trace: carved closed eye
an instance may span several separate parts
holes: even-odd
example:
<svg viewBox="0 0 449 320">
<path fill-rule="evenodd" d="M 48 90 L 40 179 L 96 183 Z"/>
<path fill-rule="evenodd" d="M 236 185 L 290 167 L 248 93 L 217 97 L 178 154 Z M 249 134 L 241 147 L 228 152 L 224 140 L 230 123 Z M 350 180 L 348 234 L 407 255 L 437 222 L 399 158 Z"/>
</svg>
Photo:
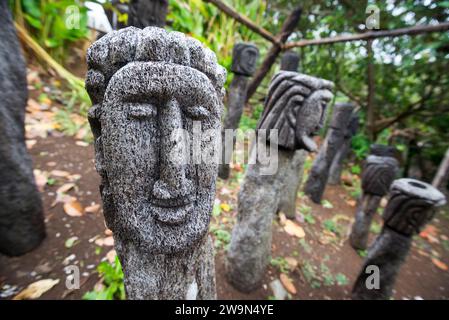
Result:
<svg viewBox="0 0 449 320">
<path fill-rule="evenodd" d="M 186 115 L 194 120 L 202 120 L 206 119 L 210 117 L 210 112 L 205 108 L 201 106 L 197 106 L 193 107 L 188 107 L 184 108 L 184 111 Z"/>
<path fill-rule="evenodd" d="M 157 116 L 157 109 L 154 105 L 150 104 L 131 104 L 129 105 L 128 116 L 129 118 L 141 120 L 151 118 Z"/>
</svg>

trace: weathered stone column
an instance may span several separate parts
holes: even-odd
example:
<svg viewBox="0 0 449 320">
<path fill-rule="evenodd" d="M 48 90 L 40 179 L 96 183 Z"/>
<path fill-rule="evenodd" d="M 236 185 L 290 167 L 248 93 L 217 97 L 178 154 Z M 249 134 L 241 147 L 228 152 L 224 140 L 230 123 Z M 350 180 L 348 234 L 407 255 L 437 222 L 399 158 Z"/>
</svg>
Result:
<svg viewBox="0 0 449 320">
<path fill-rule="evenodd" d="M 352 138 L 357 132 L 359 124 L 359 118 L 357 114 L 352 114 L 351 119 L 347 128 L 346 133 L 344 137 L 344 141 L 341 147 L 335 156 L 329 171 L 329 175 L 327 183 L 331 185 L 336 185 L 340 184 L 341 180 L 341 175 L 343 167 L 343 164 L 347 157 L 351 149 L 351 144 Z"/>
<path fill-rule="evenodd" d="M 0 16 L 3 21 L 0 30 L 0 160 L 0 252 L 7 255 L 14 256 L 22 255 L 38 246 L 45 237 L 45 229 L 43 211 L 41 200 L 35 184 L 31 159 L 27 151 L 25 140 L 24 119 L 28 96 L 26 74 L 26 67 L 17 38 L 11 14 L 8 8 L 8 1 L 2 0 L 0 4 Z"/>
<path fill-rule="evenodd" d="M 281 62 L 280 70 L 285 71 L 292 71 L 297 72 L 299 69 L 300 56 L 294 51 L 289 50 L 291 51 L 287 51 L 282 55 Z"/>
<path fill-rule="evenodd" d="M 387 194 L 392 182 L 395 179 L 399 169 L 397 160 L 390 157 L 376 156 L 370 155 L 366 160 L 362 175 L 362 187 L 363 193 L 357 209 L 355 219 L 350 236 L 350 243 L 353 248 L 363 250 L 367 248 L 368 237 L 372 219 L 376 212 L 382 198 Z"/>
<path fill-rule="evenodd" d="M 280 198 L 279 205 L 276 212 L 282 212 L 289 218 L 294 219 L 296 214 L 296 204 L 297 194 L 302 181 L 304 161 L 307 155 L 307 151 L 300 149 L 295 151 L 294 155 L 286 169 L 285 176 L 285 183 L 283 184 L 283 188 L 280 192 Z M 292 71 L 297 72 L 298 70 L 300 58 L 296 52 L 292 51 L 286 51 L 281 58 L 281 65 L 280 69 L 283 71 Z"/>
<path fill-rule="evenodd" d="M 352 299 L 374 300 L 389 299 L 392 293 L 396 277 L 410 249 L 413 235 L 417 234 L 433 217 L 435 212 L 434 208 L 445 204 L 446 200 L 444 195 L 429 184 L 413 179 L 400 179 L 393 182 L 390 193 L 390 198 L 383 215 L 384 223 L 383 230 L 369 250 L 367 257 L 353 288 Z M 379 277 L 378 287 L 374 278 L 374 274 Z"/>
<path fill-rule="evenodd" d="M 326 186 L 330 167 L 336 154 L 341 147 L 344 140 L 345 133 L 347 128 L 354 108 L 352 104 L 349 103 L 335 104 L 332 119 L 325 139 L 318 154 L 315 159 L 305 186 L 305 194 L 307 194 L 314 203 L 320 203 Z"/>
<path fill-rule="evenodd" d="M 89 111 L 89 120 L 95 139 L 96 168 L 102 179 L 100 189 L 104 206 L 104 214 L 107 225 L 113 232 L 115 246 L 125 274 L 125 287 L 128 299 L 212 299 L 216 298 L 213 253 L 213 246 L 207 234 L 215 193 L 215 184 L 218 167 L 218 151 L 225 70 L 217 64 L 215 54 L 198 41 L 177 32 L 167 32 L 161 28 L 149 27 L 142 30 L 131 27 L 107 34 L 89 48 L 87 59 L 89 68 L 85 85 L 94 104 Z"/>
<path fill-rule="evenodd" d="M 150 26 L 164 27 L 166 23 L 166 17 L 168 10 L 169 0 L 131 0 L 129 4 L 128 21 L 128 25 L 140 28 L 144 28 Z"/>
<path fill-rule="evenodd" d="M 377 144 L 372 144 L 370 147 L 370 155 L 380 156 L 396 158 L 397 156 L 398 151 L 396 147 L 392 146 Z"/>
<path fill-rule="evenodd" d="M 257 145 L 266 144 L 278 149 L 277 158 L 271 154 L 270 160 L 274 163 L 277 170 L 269 171 L 260 161 L 256 161 L 256 152 L 252 152 L 251 157 L 253 164 L 249 164 L 239 196 L 237 222 L 234 227 L 227 259 L 227 274 L 229 282 L 237 289 L 244 292 L 250 292 L 258 287 L 265 271 L 271 255 L 271 231 L 272 221 L 279 207 L 280 194 L 288 181 L 287 176 L 296 150 L 303 149 L 307 151 L 316 150 L 316 145 L 312 138 L 316 132 L 323 124 L 326 106 L 333 96 L 331 92 L 334 83 L 294 72 L 281 71 L 272 79 L 267 98 L 264 111 L 258 126 L 258 138 Z M 266 138 L 261 136 L 263 132 L 268 132 Z M 257 153 L 258 160 L 262 154 Z"/>
<path fill-rule="evenodd" d="M 247 91 L 247 86 L 249 79 L 255 72 L 259 51 L 256 46 L 248 43 L 239 43 L 234 46 L 233 53 L 233 62 L 230 70 L 235 74 L 229 88 L 227 113 L 223 123 L 222 140 L 222 161 L 219 167 L 219 177 L 226 180 L 229 176 L 230 170 L 229 165 L 232 160 L 233 149 L 235 144 L 235 135 L 233 131 L 238 128 L 245 104 Z M 227 134 L 226 133 L 225 129 L 228 129 Z"/>
</svg>

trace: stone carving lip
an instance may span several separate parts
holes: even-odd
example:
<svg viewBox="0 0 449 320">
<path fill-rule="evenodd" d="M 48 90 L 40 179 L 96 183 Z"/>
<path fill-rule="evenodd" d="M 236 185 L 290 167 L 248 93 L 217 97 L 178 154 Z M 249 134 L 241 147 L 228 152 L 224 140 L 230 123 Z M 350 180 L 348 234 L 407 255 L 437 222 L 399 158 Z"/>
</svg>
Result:
<svg viewBox="0 0 449 320">
<path fill-rule="evenodd" d="M 157 205 L 152 208 L 153 213 L 156 220 L 164 224 L 173 225 L 178 225 L 184 223 L 188 218 L 188 217 L 192 212 L 194 208 L 193 202 L 191 201 L 184 205 L 172 206 L 167 207 L 157 206 Z"/>
<path fill-rule="evenodd" d="M 194 194 L 189 194 L 189 195 L 177 198 L 163 199 L 153 197 L 149 199 L 150 203 L 158 207 L 169 208 L 174 208 L 186 206 L 190 204 L 195 201 L 195 197 Z"/>
</svg>

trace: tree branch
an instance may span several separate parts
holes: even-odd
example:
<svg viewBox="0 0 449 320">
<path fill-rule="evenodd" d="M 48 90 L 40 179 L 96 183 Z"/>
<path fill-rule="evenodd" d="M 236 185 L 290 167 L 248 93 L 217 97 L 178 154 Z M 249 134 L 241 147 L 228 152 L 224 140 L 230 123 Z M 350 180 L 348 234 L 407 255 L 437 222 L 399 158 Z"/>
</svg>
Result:
<svg viewBox="0 0 449 320">
<path fill-rule="evenodd" d="M 385 37 L 394 37 L 406 35 L 415 35 L 424 33 L 439 32 L 449 30 L 449 22 L 445 22 L 435 25 L 420 25 L 412 27 L 397 29 L 393 30 L 371 31 L 363 33 L 358 34 L 340 35 L 335 37 L 316 39 L 307 40 L 303 40 L 296 42 L 289 43 L 284 46 L 284 50 L 291 49 L 297 47 L 302 47 L 312 45 L 319 45 L 336 43 L 360 40 L 367 40 Z"/>
<path fill-rule="evenodd" d="M 278 56 L 282 51 L 282 45 L 286 42 L 288 38 L 293 32 L 299 22 L 302 10 L 299 6 L 288 16 L 284 23 L 280 32 L 276 37 L 277 41 L 273 45 L 268 52 L 265 59 L 255 74 L 252 81 L 248 85 L 246 102 L 248 102 L 251 97 L 256 91 L 258 87 L 265 77 L 270 70 L 272 66 L 275 62 Z"/>
<path fill-rule="evenodd" d="M 233 18 L 241 23 L 267 40 L 273 43 L 280 45 L 279 39 L 267 30 L 257 25 L 247 17 L 234 10 L 234 9 L 228 6 L 220 0 L 203 0 L 213 4 L 220 10 L 227 15 Z"/>
</svg>

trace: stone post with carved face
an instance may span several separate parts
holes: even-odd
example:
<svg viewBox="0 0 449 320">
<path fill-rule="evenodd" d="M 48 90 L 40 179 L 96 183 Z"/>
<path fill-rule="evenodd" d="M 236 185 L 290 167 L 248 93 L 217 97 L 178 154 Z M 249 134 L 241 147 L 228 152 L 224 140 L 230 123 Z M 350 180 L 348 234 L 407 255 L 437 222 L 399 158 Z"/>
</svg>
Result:
<svg viewBox="0 0 449 320">
<path fill-rule="evenodd" d="M 446 204 L 446 198 L 440 191 L 428 184 L 414 179 L 406 178 L 395 180 L 391 186 L 389 200 L 383 215 L 384 225 L 381 233 L 369 249 L 368 254 L 353 288 L 352 299 L 375 300 L 390 299 L 397 275 L 409 252 L 414 235 L 419 233 L 424 226 L 432 219 L 435 213 L 435 208 Z"/>
<path fill-rule="evenodd" d="M 359 116 L 355 113 L 353 113 L 345 133 L 343 143 L 341 147 L 337 152 L 332 162 L 331 166 L 329 170 L 329 175 L 327 183 L 331 185 L 336 185 L 340 184 L 341 180 L 341 175 L 343 167 L 343 164 L 351 150 L 351 144 L 352 138 L 357 132 L 359 124 Z"/>
<path fill-rule="evenodd" d="M 233 62 L 231 68 L 234 76 L 229 88 L 227 103 L 227 113 L 223 123 L 222 140 L 222 161 L 219 167 L 219 177 L 223 179 L 229 179 L 230 169 L 229 165 L 232 160 L 233 150 L 236 141 L 235 130 L 238 128 L 245 104 L 247 91 L 248 80 L 255 73 L 257 60 L 259 55 L 259 51 L 256 46 L 248 43 L 239 43 L 234 46 L 233 53 Z"/>
<path fill-rule="evenodd" d="M 296 150 L 303 149 L 307 151 L 316 150 L 316 145 L 312 138 L 321 127 L 324 121 L 326 107 L 333 96 L 332 91 L 333 83 L 329 81 L 294 72 L 282 71 L 272 78 L 263 114 L 257 127 L 257 142 L 254 143 L 245 177 L 238 197 L 238 213 L 237 222 L 233 229 L 227 259 L 227 276 L 230 283 L 240 291 L 247 292 L 254 290 L 260 285 L 271 255 L 272 221 L 279 207 L 281 193 L 284 189 L 292 159 Z M 264 151 L 268 145 L 270 149 L 269 157 L 265 158 Z"/>
<path fill-rule="evenodd" d="M 207 234 L 215 193 L 215 184 L 218 167 L 218 151 L 222 108 L 223 86 L 226 74 L 224 69 L 217 64 L 215 54 L 196 40 L 177 32 L 168 32 L 155 26 L 142 29 L 131 27 L 109 33 L 97 41 L 89 48 L 87 56 L 88 68 L 86 87 L 93 103 L 89 113 L 89 120 L 95 140 L 96 168 L 102 179 L 100 189 L 103 202 L 106 224 L 113 232 L 116 249 L 124 271 L 126 292 L 129 299 L 212 299 L 216 298 L 213 252 L 211 241 Z"/>
<path fill-rule="evenodd" d="M 332 118 L 326 137 L 314 161 L 307 181 L 304 190 L 311 200 L 316 203 L 320 203 L 327 183 L 329 171 L 333 160 L 337 152 L 341 147 L 344 140 L 345 133 L 349 123 L 354 107 L 351 103 L 337 103 L 334 107 Z"/>
<path fill-rule="evenodd" d="M 285 181 L 283 190 L 280 193 L 279 209 L 277 209 L 278 213 L 283 213 L 287 218 L 294 219 L 296 215 L 296 204 L 297 194 L 302 181 L 305 160 L 308 153 L 305 149 L 299 149 L 295 151 L 293 158 L 292 158 L 285 174 L 286 181 Z M 300 56 L 294 51 L 287 51 L 282 55 L 280 69 L 284 71 L 291 71 L 298 72 Z"/>
<path fill-rule="evenodd" d="M 357 208 L 355 219 L 350 236 L 350 243 L 353 248 L 359 250 L 365 250 L 367 247 L 370 228 L 373 217 L 377 210 L 381 200 L 387 193 L 393 181 L 396 177 L 399 169 L 399 165 L 396 159 L 391 157 L 371 155 L 367 157 L 362 174 L 362 189 L 363 193 Z"/>
</svg>

